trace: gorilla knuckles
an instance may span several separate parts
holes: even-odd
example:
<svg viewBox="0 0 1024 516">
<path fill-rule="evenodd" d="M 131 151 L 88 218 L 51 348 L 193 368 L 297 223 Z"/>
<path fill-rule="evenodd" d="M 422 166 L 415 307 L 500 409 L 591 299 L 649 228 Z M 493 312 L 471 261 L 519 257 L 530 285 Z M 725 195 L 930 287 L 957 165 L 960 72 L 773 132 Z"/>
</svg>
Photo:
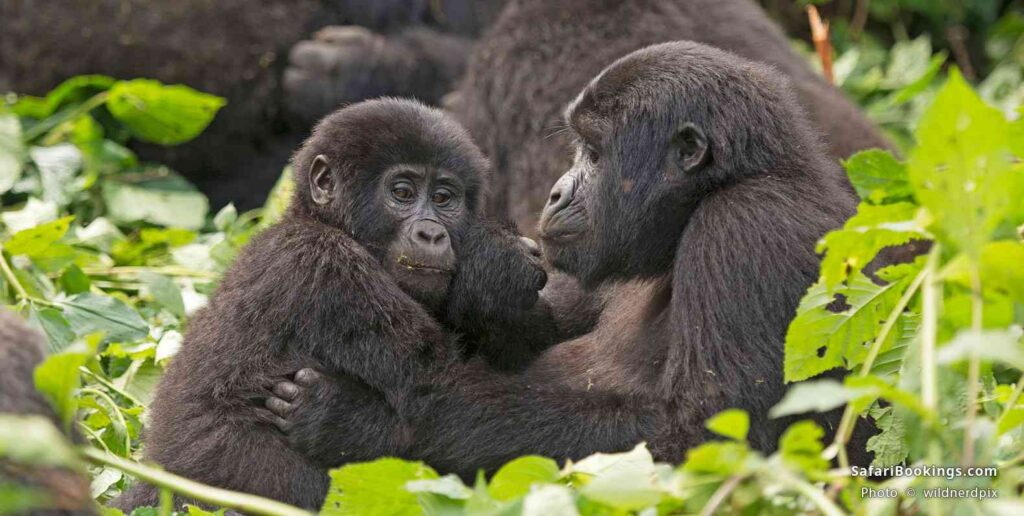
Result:
<svg viewBox="0 0 1024 516">
<path fill-rule="evenodd" d="M 439 112 L 408 101 L 386 100 L 355 105 L 327 117 L 295 158 L 298 184 L 308 188 L 296 205 L 305 208 L 309 214 L 347 232 L 377 257 L 406 292 L 429 307 L 437 308 L 447 295 L 449 282 L 456 265 L 451 229 L 465 225 L 476 210 L 487 162 L 462 129 Z"/>
</svg>

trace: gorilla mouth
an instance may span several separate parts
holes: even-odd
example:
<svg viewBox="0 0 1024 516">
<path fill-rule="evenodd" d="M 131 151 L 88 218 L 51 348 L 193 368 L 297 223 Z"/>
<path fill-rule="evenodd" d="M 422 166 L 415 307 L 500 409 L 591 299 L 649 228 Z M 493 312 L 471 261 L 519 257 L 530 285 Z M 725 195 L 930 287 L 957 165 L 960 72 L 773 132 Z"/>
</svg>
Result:
<svg viewBox="0 0 1024 516">
<path fill-rule="evenodd" d="M 447 267 L 433 265 L 417 261 L 409 256 L 400 255 L 397 260 L 398 264 L 406 269 L 411 271 L 428 273 L 433 274 L 450 274 L 454 271 L 451 268 Z"/>
</svg>

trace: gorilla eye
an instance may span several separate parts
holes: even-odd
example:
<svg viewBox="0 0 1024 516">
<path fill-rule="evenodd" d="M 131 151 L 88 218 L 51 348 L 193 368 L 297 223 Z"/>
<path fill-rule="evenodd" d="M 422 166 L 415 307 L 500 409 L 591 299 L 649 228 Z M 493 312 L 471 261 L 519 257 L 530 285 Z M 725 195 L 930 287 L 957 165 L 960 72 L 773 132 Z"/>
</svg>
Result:
<svg viewBox="0 0 1024 516">
<path fill-rule="evenodd" d="M 436 206 L 444 207 L 451 203 L 452 195 L 448 192 L 444 190 L 438 190 L 432 195 L 432 201 Z"/>
<path fill-rule="evenodd" d="M 408 186 L 403 184 L 400 184 L 393 187 L 392 192 L 393 197 L 398 200 L 405 202 L 409 201 L 413 199 L 415 195 L 413 189 Z"/>
<path fill-rule="evenodd" d="M 584 152 L 589 162 L 593 164 L 597 164 L 600 159 L 600 154 L 594 147 L 587 145 Z"/>
</svg>

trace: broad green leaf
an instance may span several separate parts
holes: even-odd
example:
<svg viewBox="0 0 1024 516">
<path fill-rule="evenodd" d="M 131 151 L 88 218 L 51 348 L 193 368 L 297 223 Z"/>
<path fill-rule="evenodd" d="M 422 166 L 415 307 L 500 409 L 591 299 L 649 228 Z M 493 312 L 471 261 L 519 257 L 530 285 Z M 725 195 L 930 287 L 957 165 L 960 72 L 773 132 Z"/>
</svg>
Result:
<svg viewBox="0 0 1024 516">
<path fill-rule="evenodd" d="M 498 500 L 510 500 L 524 496 L 530 490 L 530 486 L 536 483 L 548 483 L 555 482 L 560 477 L 559 468 L 555 461 L 548 458 L 536 456 L 525 456 L 514 460 L 501 467 L 491 480 L 488 489 L 492 497 Z"/>
<path fill-rule="evenodd" d="M 45 223 L 38 226 L 20 231 L 12 236 L 4 245 L 4 250 L 13 255 L 25 255 L 32 257 L 40 255 L 48 250 L 51 245 L 59 240 L 67 233 L 74 216 L 66 216 L 51 222 Z"/>
<path fill-rule="evenodd" d="M 117 81 L 111 77 L 103 75 L 94 74 L 76 76 L 66 80 L 52 90 L 43 98 L 25 96 L 19 98 L 18 102 L 12 108 L 18 115 L 32 118 L 41 119 L 51 116 L 61 107 L 67 104 L 81 102 L 102 91 L 109 89 Z"/>
<path fill-rule="evenodd" d="M 564 473 L 570 475 L 583 485 L 578 491 L 587 498 L 620 510 L 637 510 L 657 504 L 663 495 L 656 483 L 656 469 L 652 457 L 645 444 L 642 443 L 629 452 L 610 454 L 598 453 L 584 459 L 577 463 L 568 465 Z"/>
<path fill-rule="evenodd" d="M 981 280 L 983 289 L 1003 292 L 1019 302 L 1024 303 L 1024 255 L 1024 242 L 1002 240 L 989 243 L 982 249 L 980 265 Z M 943 274 L 949 280 L 954 281 L 966 287 L 970 287 L 970 263 L 966 256 L 961 255 L 955 259 L 944 269 Z"/>
<path fill-rule="evenodd" d="M 748 459 L 751 455 L 751 451 L 745 443 L 734 441 L 711 441 L 690 449 L 687 453 L 686 460 L 682 467 L 684 471 L 695 473 L 707 473 L 725 476 L 744 473 L 747 469 L 746 464 Z"/>
<path fill-rule="evenodd" d="M 801 382 L 789 388 L 782 400 L 769 410 L 769 417 L 776 418 L 811 412 L 826 412 L 832 410 L 868 393 L 846 387 L 833 379 L 821 379 Z"/>
<path fill-rule="evenodd" d="M 116 222 L 124 224 L 143 222 L 189 229 L 199 229 L 205 222 L 208 209 L 208 199 L 183 178 L 163 167 L 149 173 L 120 176 L 106 180 L 102 185 L 102 195 L 108 209 L 108 215 Z"/>
<path fill-rule="evenodd" d="M 976 333 L 970 330 L 963 330 L 958 333 L 953 340 L 938 350 L 938 363 L 949 364 L 968 360 L 973 355 L 985 361 L 997 361 L 1018 369 L 1024 369 L 1024 346 L 1021 342 L 1021 332 L 1017 327 L 1007 330 L 985 330 Z"/>
<path fill-rule="evenodd" d="M 35 326 L 42 330 L 47 337 L 49 353 L 58 353 L 65 349 L 74 341 L 75 335 L 60 310 L 49 307 L 41 307 L 31 306 L 29 314 L 29 321 Z"/>
<path fill-rule="evenodd" d="M 902 419 L 896 415 L 891 407 L 879 407 L 871 410 L 870 414 L 879 432 L 868 439 L 866 449 L 875 454 L 871 466 L 880 467 L 888 467 L 903 463 L 907 458 L 909 450 L 906 444 L 906 427 Z"/>
<path fill-rule="evenodd" d="M 572 516 L 579 514 L 573 495 L 567 487 L 559 485 L 541 485 L 527 495 L 523 501 L 521 516 L 547 516 L 551 515 Z"/>
<path fill-rule="evenodd" d="M 3 413 L 0 417 L 0 456 L 17 463 L 27 465 L 68 467 L 77 468 L 80 464 L 76 453 L 59 429 L 48 419 L 42 416 L 9 414 Z"/>
<path fill-rule="evenodd" d="M 849 278 L 848 285 L 840 287 L 830 294 L 822 281 L 813 285 L 801 301 L 797 315 L 788 328 L 785 344 L 784 372 L 786 382 L 803 380 L 837 367 L 851 368 L 863 361 L 874 339 L 909 283 L 910 278 L 881 286 L 877 285 L 861 273 Z M 896 332 L 890 332 L 880 351 L 884 352 L 891 348 L 896 338 Z"/>
<path fill-rule="evenodd" d="M 106 341 L 126 341 L 142 339 L 149 333 L 149 326 L 135 310 L 116 298 L 104 295 L 88 293 L 83 293 L 71 297 L 58 303 L 62 306 L 66 318 L 77 335 L 84 335 L 102 331 Z"/>
<path fill-rule="evenodd" d="M 80 181 L 76 180 L 76 175 L 83 165 L 83 157 L 81 152 L 75 145 L 67 143 L 45 147 L 33 147 L 29 149 L 29 154 L 39 173 L 43 201 L 52 202 L 60 207 L 68 206 L 74 197 L 82 188 Z"/>
<path fill-rule="evenodd" d="M 148 405 L 154 397 L 156 388 L 163 374 L 163 369 L 155 365 L 149 360 L 135 360 L 123 375 L 113 380 L 115 385 L 143 403 Z"/>
<path fill-rule="evenodd" d="M 441 496 L 455 500 L 464 500 L 469 498 L 472 494 L 472 490 L 463 484 L 459 477 L 452 474 L 436 479 L 410 481 L 405 486 L 406 490 L 413 493 L 427 493 Z"/>
<path fill-rule="evenodd" d="M 70 348 L 64 352 L 47 357 L 34 371 L 34 380 L 36 388 L 50 401 L 63 424 L 68 428 L 74 416 L 78 403 L 74 393 L 79 387 L 81 381 L 79 368 L 87 363 L 92 356 L 92 352 L 80 351 Z"/>
<path fill-rule="evenodd" d="M 912 204 L 902 202 L 879 206 L 863 203 L 858 208 L 858 213 L 849 219 L 842 229 L 832 231 L 825 235 L 817 247 L 817 251 L 825 253 L 821 266 L 821 274 L 827 288 L 831 289 L 840 283 L 861 270 L 884 248 L 901 245 L 916 239 L 923 239 L 927 237 L 916 220 L 918 208 Z"/>
<path fill-rule="evenodd" d="M 139 275 L 140 280 L 146 285 L 149 293 L 158 304 L 178 317 L 184 317 L 185 313 L 180 287 L 172 280 L 166 276 L 147 271 Z"/>
<path fill-rule="evenodd" d="M 896 200 L 905 200 L 911 197 L 912 193 L 907 174 L 906 166 L 898 161 L 890 153 L 880 149 L 869 149 L 855 154 L 843 163 L 851 182 L 861 199 L 876 204 L 882 204 Z"/>
<path fill-rule="evenodd" d="M 21 210 L 6 211 L 0 214 L 0 218 L 9 231 L 15 232 L 29 229 L 46 222 L 52 221 L 58 218 L 58 209 L 55 203 L 41 201 L 34 197 L 30 197 Z"/>
<path fill-rule="evenodd" d="M 220 210 L 214 217 L 213 222 L 216 229 L 223 232 L 227 232 L 237 219 L 238 215 L 237 211 L 233 203 L 229 203 Z"/>
<path fill-rule="evenodd" d="M 717 434 L 740 441 L 746 440 L 747 435 L 749 428 L 749 415 L 744 411 L 740 409 L 728 409 L 717 414 L 706 422 L 706 427 Z"/>
<path fill-rule="evenodd" d="M 165 145 L 174 145 L 186 142 L 198 136 L 211 122 L 219 109 L 227 103 L 223 98 L 200 92 L 183 85 L 164 85 L 154 80 L 138 79 L 118 82 L 110 90 L 107 105 L 109 111 L 131 131 L 135 137 L 150 142 Z"/>
<path fill-rule="evenodd" d="M 800 421 L 790 426 L 781 437 L 779 443 L 779 450 L 782 460 L 810 475 L 825 473 L 830 464 L 821 456 L 824 449 L 822 442 L 824 431 L 819 425 L 812 421 Z"/>
<path fill-rule="evenodd" d="M 61 288 L 66 294 L 73 295 L 90 291 L 91 282 L 88 276 L 77 265 L 71 264 L 60 275 L 59 282 Z"/>
<path fill-rule="evenodd" d="M 10 190 L 22 175 L 24 155 L 25 154 L 21 127 L 18 117 L 10 114 L 0 114 L 0 195 Z"/>
<path fill-rule="evenodd" d="M 417 496 L 405 488 L 406 484 L 412 481 L 438 479 L 439 475 L 432 469 L 422 463 L 405 461 L 393 458 L 382 458 L 372 462 L 347 465 L 330 471 L 331 483 L 327 497 L 321 510 L 322 515 L 362 515 L 373 516 L 386 514 L 399 516 L 408 515 L 418 515 L 424 513 L 417 501 Z"/>
<path fill-rule="evenodd" d="M 984 104 L 957 71 L 953 70 L 931 106 L 920 121 L 916 135 L 919 144 L 910 155 L 908 170 L 915 197 L 931 213 L 933 230 L 940 238 L 974 259 L 979 258 L 982 248 L 1000 224 L 1018 212 L 1024 211 L 1024 174 L 1010 166 L 1012 161 L 1009 124 L 998 110 Z"/>
<path fill-rule="evenodd" d="M 931 59 L 932 49 L 929 37 L 925 34 L 913 40 L 897 41 L 890 50 L 890 62 L 881 85 L 885 89 L 897 89 L 913 83 L 928 73 Z"/>
</svg>

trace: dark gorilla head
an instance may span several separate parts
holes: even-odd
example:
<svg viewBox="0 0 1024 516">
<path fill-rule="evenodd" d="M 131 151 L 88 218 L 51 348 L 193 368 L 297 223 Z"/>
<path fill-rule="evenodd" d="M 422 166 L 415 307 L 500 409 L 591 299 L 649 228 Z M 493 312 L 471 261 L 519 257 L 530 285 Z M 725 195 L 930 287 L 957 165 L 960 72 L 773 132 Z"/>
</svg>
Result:
<svg viewBox="0 0 1024 516">
<path fill-rule="evenodd" d="M 800 166 L 803 159 L 820 159 L 817 153 L 804 153 L 818 142 L 807 141 L 808 126 L 782 78 L 764 65 L 749 62 L 722 51 L 687 41 L 650 46 L 618 60 L 597 76 L 568 108 L 565 116 L 577 143 L 574 163 L 553 188 L 540 221 L 540 233 L 548 260 L 556 267 L 590 284 L 612 277 L 650 277 L 670 270 L 678 243 L 690 215 L 703 198 L 748 176 L 760 174 L 785 174 Z"/>
<path fill-rule="evenodd" d="M 487 161 L 462 128 L 440 111 L 409 100 L 383 99 L 359 103 L 335 112 L 321 121 L 293 159 L 296 189 L 292 210 L 345 231 L 377 257 L 408 293 L 425 304 L 434 306 L 445 297 L 455 264 L 453 241 L 475 216 L 480 201 L 482 180 L 488 166 Z"/>
</svg>

